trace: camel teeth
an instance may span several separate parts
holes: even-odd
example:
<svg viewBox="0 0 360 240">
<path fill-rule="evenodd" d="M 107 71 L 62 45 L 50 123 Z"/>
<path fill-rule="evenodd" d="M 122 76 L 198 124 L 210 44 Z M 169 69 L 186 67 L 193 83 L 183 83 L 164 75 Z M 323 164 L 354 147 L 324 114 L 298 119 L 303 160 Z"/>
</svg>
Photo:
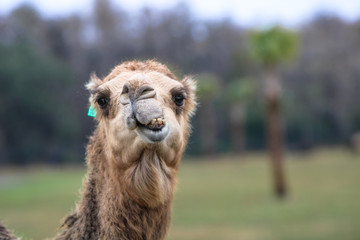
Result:
<svg viewBox="0 0 360 240">
<path fill-rule="evenodd" d="M 157 121 L 157 126 L 160 127 L 161 125 L 161 121 Z"/>
<path fill-rule="evenodd" d="M 165 126 L 166 122 L 165 118 L 155 118 L 153 119 L 148 123 L 145 125 L 147 126 L 151 129 L 155 128 L 153 127 L 158 127 Z"/>
</svg>

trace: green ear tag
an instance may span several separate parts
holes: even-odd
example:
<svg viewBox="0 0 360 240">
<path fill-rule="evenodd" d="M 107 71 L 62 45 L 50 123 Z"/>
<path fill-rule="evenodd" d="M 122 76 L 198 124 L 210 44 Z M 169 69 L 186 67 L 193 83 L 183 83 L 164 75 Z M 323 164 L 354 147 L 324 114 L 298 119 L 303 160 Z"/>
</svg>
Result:
<svg viewBox="0 0 360 240">
<path fill-rule="evenodd" d="M 96 110 L 94 106 L 92 104 L 89 108 L 88 113 L 87 115 L 91 117 L 95 117 L 96 115 Z"/>
</svg>

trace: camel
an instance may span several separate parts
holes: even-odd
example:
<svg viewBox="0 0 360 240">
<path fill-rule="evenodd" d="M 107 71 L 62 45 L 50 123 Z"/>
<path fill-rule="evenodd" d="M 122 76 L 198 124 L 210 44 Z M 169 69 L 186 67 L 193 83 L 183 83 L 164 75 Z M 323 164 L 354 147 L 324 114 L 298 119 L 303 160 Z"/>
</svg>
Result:
<svg viewBox="0 0 360 240">
<path fill-rule="evenodd" d="M 6 226 L 3 226 L 0 222 L 0 240 L 16 240 L 16 237 L 9 232 L 5 227 Z"/>
<path fill-rule="evenodd" d="M 156 240 L 165 239 L 169 226 L 171 215 L 171 208 L 179 165 L 190 133 L 189 119 L 193 115 L 196 105 L 195 93 L 196 87 L 195 81 L 188 77 L 178 80 L 172 72 L 164 65 L 153 60 L 143 62 L 135 61 L 126 62 L 117 66 L 102 80 L 92 73 L 90 81 L 86 86 L 91 93 L 90 103 L 96 112 L 97 126 L 89 140 L 86 157 L 88 170 L 83 185 L 82 198 L 77 205 L 76 210 L 64 220 L 61 233 L 56 236 L 55 240 L 93 240 L 97 239 L 106 240 Z M 0 236 L 5 235 L 7 231 L 0 228 Z M 15 239 L 8 233 L 9 238 L 2 238 L 10 240 Z"/>
</svg>

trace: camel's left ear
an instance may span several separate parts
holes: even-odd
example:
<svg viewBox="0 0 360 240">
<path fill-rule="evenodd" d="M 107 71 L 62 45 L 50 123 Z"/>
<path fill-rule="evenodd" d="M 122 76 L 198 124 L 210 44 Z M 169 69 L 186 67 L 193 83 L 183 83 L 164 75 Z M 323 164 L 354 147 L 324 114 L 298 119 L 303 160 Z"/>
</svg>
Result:
<svg viewBox="0 0 360 240">
<path fill-rule="evenodd" d="M 89 91 L 91 95 L 90 94 L 89 101 L 89 105 L 88 116 L 95 117 L 96 117 L 96 113 L 97 111 L 95 106 L 94 105 L 95 100 L 94 99 L 96 93 L 98 88 L 102 83 L 101 79 L 98 78 L 95 73 L 92 73 L 90 76 L 90 80 L 85 86 Z"/>
<path fill-rule="evenodd" d="M 197 103 L 196 92 L 197 86 L 196 82 L 192 77 L 188 76 L 181 80 L 181 81 L 186 90 L 187 94 L 186 102 L 186 106 L 185 107 L 189 115 L 193 115 L 195 111 Z"/>
<path fill-rule="evenodd" d="M 102 80 L 98 78 L 96 74 L 94 73 L 93 72 L 90 76 L 90 81 L 84 86 L 91 92 L 89 93 L 94 94 L 99 86 L 102 84 Z"/>
</svg>

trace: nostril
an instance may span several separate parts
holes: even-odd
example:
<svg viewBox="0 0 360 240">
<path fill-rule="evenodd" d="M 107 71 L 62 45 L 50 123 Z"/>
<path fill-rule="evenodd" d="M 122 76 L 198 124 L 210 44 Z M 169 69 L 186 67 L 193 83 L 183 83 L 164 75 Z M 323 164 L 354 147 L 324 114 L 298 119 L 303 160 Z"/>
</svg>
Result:
<svg viewBox="0 0 360 240">
<path fill-rule="evenodd" d="M 125 94 L 129 93 L 129 88 L 128 84 L 124 84 L 121 94 Z"/>
<path fill-rule="evenodd" d="M 130 92 L 130 88 L 128 84 L 124 84 L 122 90 L 121 94 L 120 95 L 120 102 L 125 105 L 130 103 L 130 95 L 129 97 Z"/>
<path fill-rule="evenodd" d="M 155 90 L 151 87 L 147 86 L 144 87 L 139 89 L 140 96 L 151 92 Z"/>
<path fill-rule="evenodd" d="M 137 93 L 138 97 L 138 100 L 141 99 L 151 98 L 155 96 L 156 94 L 155 89 L 149 86 L 144 86 L 140 88 L 139 89 Z"/>
</svg>

